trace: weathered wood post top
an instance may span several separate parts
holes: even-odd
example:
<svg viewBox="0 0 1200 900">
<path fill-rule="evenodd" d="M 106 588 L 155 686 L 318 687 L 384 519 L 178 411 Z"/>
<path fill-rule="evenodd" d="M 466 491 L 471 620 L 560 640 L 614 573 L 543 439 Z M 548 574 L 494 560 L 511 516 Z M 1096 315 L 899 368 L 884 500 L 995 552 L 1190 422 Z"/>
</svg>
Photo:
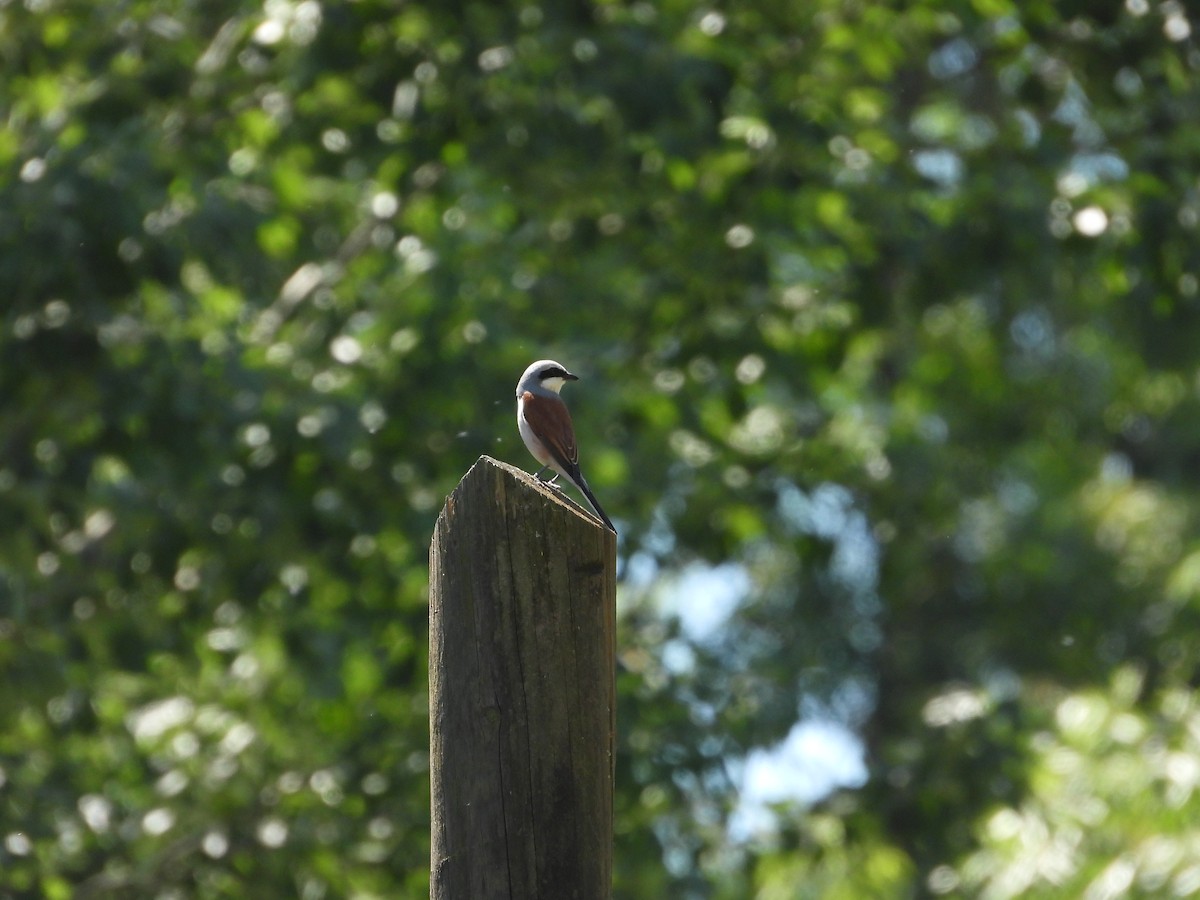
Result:
<svg viewBox="0 0 1200 900">
<path fill-rule="evenodd" d="M 431 899 L 439 900 L 608 900 L 611 894 L 615 699 L 614 660 L 616 536 L 587 512 L 521 470 L 482 456 L 449 496 L 436 524 L 430 555 Z"/>
</svg>

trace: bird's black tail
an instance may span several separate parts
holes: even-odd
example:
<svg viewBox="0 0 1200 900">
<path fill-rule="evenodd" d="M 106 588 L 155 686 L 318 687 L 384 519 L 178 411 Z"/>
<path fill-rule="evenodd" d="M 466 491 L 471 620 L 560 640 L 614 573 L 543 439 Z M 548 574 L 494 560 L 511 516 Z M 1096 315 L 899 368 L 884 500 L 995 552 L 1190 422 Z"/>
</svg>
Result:
<svg viewBox="0 0 1200 900">
<path fill-rule="evenodd" d="M 597 515 L 609 529 L 615 534 L 616 529 L 612 522 L 606 514 L 592 493 L 581 473 L 576 472 L 576 485 L 587 500 Z"/>
</svg>

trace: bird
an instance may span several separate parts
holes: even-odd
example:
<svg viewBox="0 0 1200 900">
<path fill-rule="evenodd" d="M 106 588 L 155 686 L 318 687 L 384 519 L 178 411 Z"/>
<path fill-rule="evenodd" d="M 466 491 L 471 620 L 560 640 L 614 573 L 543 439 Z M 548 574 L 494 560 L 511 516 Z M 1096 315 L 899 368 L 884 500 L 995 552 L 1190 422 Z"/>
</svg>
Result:
<svg viewBox="0 0 1200 900">
<path fill-rule="evenodd" d="M 579 490 L 608 529 L 616 533 L 615 527 L 592 493 L 579 467 L 579 452 L 570 415 L 559 393 L 566 381 L 575 381 L 579 378 L 555 360 L 544 359 L 533 362 L 525 370 L 516 387 L 518 429 L 525 445 L 532 455 L 542 466 L 534 476 L 539 478 L 544 468 L 551 467 L 557 474 L 548 481 L 553 484 L 560 475 Z"/>
</svg>

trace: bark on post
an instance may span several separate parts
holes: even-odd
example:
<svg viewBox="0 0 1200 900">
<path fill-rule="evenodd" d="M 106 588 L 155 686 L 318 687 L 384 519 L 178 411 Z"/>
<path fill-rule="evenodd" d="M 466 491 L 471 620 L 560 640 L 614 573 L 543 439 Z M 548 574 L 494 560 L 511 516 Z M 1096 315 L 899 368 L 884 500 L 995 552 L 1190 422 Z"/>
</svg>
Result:
<svg viewBox="0 0 1200 900">
<path fill-rule="evenodd" d="M 430 553 L 430 698 L 432 819 L 431 900 L 608 900 L 611 893 L 615 687 L 614 682 L 615 536 L 587 514 L 522 471 L 483 456 L 449 496 L 436 525 Z"/>
</svg>

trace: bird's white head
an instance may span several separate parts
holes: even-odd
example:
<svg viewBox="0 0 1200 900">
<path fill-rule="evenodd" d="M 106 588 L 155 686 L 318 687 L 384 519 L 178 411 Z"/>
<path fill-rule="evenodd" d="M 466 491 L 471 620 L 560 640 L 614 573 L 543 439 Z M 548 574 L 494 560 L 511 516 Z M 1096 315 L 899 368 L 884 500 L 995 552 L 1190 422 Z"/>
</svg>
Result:
<svg viewBox="0 0 1200 900">
<path fill-rule="evenodd" d="M 578 376 L 574 375 L 559 363 L 553 360 L 543 359 L 530 364 L 522 375 L 517 386 L 516 393 L 519 398 L 526 390 L 535 393 L 558 393 L 566 381 L 578 380 Z"/>
</svg>

